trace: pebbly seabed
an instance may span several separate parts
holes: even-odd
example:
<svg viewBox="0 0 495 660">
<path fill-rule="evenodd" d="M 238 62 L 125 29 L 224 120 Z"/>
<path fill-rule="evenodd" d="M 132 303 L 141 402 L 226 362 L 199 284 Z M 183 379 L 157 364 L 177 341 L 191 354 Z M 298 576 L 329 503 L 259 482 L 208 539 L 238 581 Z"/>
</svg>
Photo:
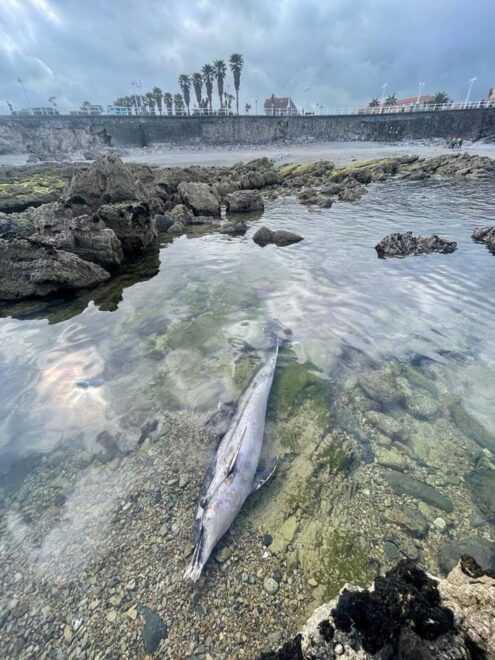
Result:
<svg viewBox="0 0 495 660">
<path fill-rule="evenodd" d="M 116 235 L 123 255 L 118 268 L 96 264 L 112 276 L 96 287 L 3 305 L 0 325 L 2 381 L 8 384 L 0 396 L 2 473 L 0 562 L 4 589 L 0 603 L 1 655 L 34 659 L 56 653 L 70 657 L 143 657 L 154 652 L 160 657 L 250 657 L 290 639 L 314 608 L 334 596 L 346 581 L 365 586 L 403 557 L 415 559 L 434 574 L 446 574 L 466 551 L 486 567 L 495 565 L 494 506 L 493 331 L 495 324 L 491 295 L 494 255 L 470 238 L 475 227 L 493 222 L 493 162 L 467 156 L 432 161 L 406 157 L 334 167 L 328 162 L 276 167 L 265 159 L 235 168 L 147 168 L 105 159 L 107 189 L 93 186 L 98 169 L 92 164 L 66 176 L 68 186 L 48 206 L 1 217 L 26 233 L 35 222 L 38 241 L 75 241 L 80 254 L 92 221 L 99 237 L 94 254 L 119 257 Z M 185 585 L 181 578 L 192 549 L 194 512 L 204 470 L 217 442 L 205 423 L 222 402 L 235 400 L 259 365 L 264 323 L 274 317 L 292 331 L 292 343 L 281 353 L 267 418 L 266 451 L 281 456 L 277 477 L 249 501 L 196 586 Z M 373 247 L 387 234 L 411 230 L 420 235 L 437 233 L 458 242 L 456 253 L 379 261 Z M 242 180 L 242 190 L 262 190 L 264 212 L 210 216 Z M 261 225 L 303 235 L 305 240 L 288 247 L 258 247 L 250 238 Z M 170 227 L 154 238 L 155 216 Z M 194 218 L 216 219 L 197 226 Z M 62 217 L 58 232 L 50 221 Z M 182 231 L 168 232 L 178 222 Z"/>
</svg>

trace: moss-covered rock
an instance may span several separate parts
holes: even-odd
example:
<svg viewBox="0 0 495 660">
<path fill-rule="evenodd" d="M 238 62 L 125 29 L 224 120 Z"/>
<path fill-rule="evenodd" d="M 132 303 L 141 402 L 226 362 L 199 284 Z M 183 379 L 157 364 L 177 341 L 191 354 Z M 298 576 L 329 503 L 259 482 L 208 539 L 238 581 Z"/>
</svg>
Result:
<svg viewBox="0 0 495 660">
<path fill-rule="evenodd" d="M 57 200 L 60 196 L 66 184 L 66 180 L 61 173 L 53 170 L 32 172 L 20 174 L 18 178 L 11 180 L 0 182 L 0 212 L 20 212 L 31 206 L 36 206 Z"/>
</svg>

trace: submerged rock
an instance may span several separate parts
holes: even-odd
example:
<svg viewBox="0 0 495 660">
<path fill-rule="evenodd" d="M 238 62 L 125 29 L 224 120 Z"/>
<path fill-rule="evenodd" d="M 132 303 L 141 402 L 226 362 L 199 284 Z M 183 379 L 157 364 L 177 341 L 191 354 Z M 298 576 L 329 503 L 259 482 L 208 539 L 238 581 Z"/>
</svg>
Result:
<svg viewBox="0 0 495 660">
<path fill-rule="evenodd" d="M 220 199 L 216 190 L 214 187 L 202 182 L 181 182 L 178 187 L 178 192 L 183 201 L 183 203 L 191 209 L 195 215 L 203 215 L 220 216 Z"/>
<path fill-rule="evenodd" d="M 349 202 L 355 201 L 368 191 L 366 189 L 363 185 L 353 185 L 351 186 L 347 186 L 339 193 L 338 198 L 340 201 L 344 201 Z"/>
<path fill-rule="evenodd" d="M 225 201 L 227 210 L 234 213 L 241 213 L 260 210 L 264 210 L 264 205 L 263 198 L 259 190 L 241 190 L 230 193 L 225 196 Z"/>
<path fill-rule="evenodd" d="M 156 214 L 154 217 L 155 225 L 158 232 L 166 232 L 174 223 L 174 222 L 169 214 Z"/>
<path fill-rule="evenodd" d="M 37 243 L 27 239 L 16 239 L 9 240 L 0 239 L 0 299 L 7 300 L 15 300 L 31 296 L 45 296 L 59 289 L 75 289 L 89 287 L 109 279 L 109 273 L 100 266 L 84 260 L 74 254 Z"/>
<path fill-rule="evenodd" d="M 492 226 L 476 227 L 472 234 L 472 238 L 474 241 L 482 243 L 495 255 L 495 225 Z"/>
<path fill-rule="evenodd" d="M 407 232 L 403 234 L 399 233 L 394 233 L 387 236 L 375 246 L 377 252 L 379 257 L 395 257 L 426 254 L 436 252 L 445 254 L 454 252 L 457 248 L 456 242 L 443 239 L 435 235 L 429 237 L 413 236 L 412 232 Z"/>
<path fill-rule="evenodd" d="M 167 626 L 156 612 L 147 607 L 140 607 L 140 613 L 145 620 L 145 624 L 142 633 L 143 641 L 146 653 L 150 654 L 155 653 L 158 649 L 162 640 L 166 638 L 168 634 Z"/>
<path fill-rule="evenodd" d="M 429 485 L 404 474 L 394 471 L 387 471 L 384 475 L 392 489 L 399 495 L 404 494 L 409 495 L 414 498 L 423 501 L 448 513 L 453 512 L 453 505 L 451 500 Z"/>
<path fill-rule="evenodd" d="M 273 231 L 263 226 L 256 231 L 252 240 L 262 247 L 263 247 L 269 244 L 274 244 L 278 246 L 285 246 L 302 241 L 303 237 L 291 232 L 280 230 Z"/>
</svg>

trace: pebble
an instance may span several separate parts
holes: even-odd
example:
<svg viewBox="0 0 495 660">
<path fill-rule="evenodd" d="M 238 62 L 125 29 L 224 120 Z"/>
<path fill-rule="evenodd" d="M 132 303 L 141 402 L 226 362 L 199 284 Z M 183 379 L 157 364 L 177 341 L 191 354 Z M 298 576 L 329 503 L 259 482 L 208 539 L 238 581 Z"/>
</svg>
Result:
<svg viewBox="0 0 495 660">
<path fill-rule="evenodd" d="M 269 533 L 265 533 L 262 538 L 262 542 L 265 547 L 267 547 L 271 545 L 273 541 L 273 537 Z"/>
<path fill-rule="evenodd" d="M 107 621 L 111 622 L 112 623 L 116 620 L 117 614 L 117 613 L 114 609 L 110 609 L 112 610 L 109 610 L 106 616 Z"/>
<path fill-rule="evenodd" d="M 132 620 L 136 620 L 137 618 L 137 614 L 138 614 L 136 605 L 134 605 L 126 611 L 126 615 Z"/>
<path fill-rule="evenodd" d="M 445 529 L 447 525 L 446 521 L 442 518 L 441 517 L 437 517 L 433 522 L 433 524 L 438 531 L 443 532 Z"/>
<path fill-rule="evenodd" d="M 279 587 L 279 586 L 276 580 L 271 577 L 266 577 L 263 583 L 263 587 L 265 591 L 269 594 L 273 595 L 274 594 L 278 591 Z"/>
<path fill-rule="evenodd" d="M 232 550 L 229 546 L 225 546 L 215 554 L 215 560 L 219 563 L 221 564 L 227 561 L 232 555 Z"/>
<path fill-rule="evenodd" d="M 65 640 L 69 643 L 72 641 L 73 637 L 73 631 L 70 625 L 66 624 L 64 628 L 64 632 L 63 632 Z"/>
<path fill-rule="evenodd" d="M 314 588 L 318 586 L 318 584 L 317 580 L 313 577 L 312 576 L 309 580 L 308 578 L 308 585 L 313 588 Z"/>
<path fill-rule="evenodd" d="M 338 655 L 343 655 L 345 650 L 342 644 L 339 643 L 335 645 L 334 650 L 335 654 Z"/>
</svg>

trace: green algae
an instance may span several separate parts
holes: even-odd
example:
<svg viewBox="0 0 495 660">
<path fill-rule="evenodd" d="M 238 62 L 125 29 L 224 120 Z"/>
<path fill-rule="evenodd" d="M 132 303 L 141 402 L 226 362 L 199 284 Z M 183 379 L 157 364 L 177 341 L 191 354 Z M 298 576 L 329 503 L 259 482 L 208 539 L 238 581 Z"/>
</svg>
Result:
<svg viewBox="0 0 495 660">
<path fill-rule="evenodd" d="M 22 210 L 32 205 L 38 205 L 58 199 L 66 184 L 66 179 L 59 173 L 53 170 L 45 170 L 21 176 L 14 180 L 0 182 L 0 210 L 7 211 L 13 211 Z"/>
</svg>

